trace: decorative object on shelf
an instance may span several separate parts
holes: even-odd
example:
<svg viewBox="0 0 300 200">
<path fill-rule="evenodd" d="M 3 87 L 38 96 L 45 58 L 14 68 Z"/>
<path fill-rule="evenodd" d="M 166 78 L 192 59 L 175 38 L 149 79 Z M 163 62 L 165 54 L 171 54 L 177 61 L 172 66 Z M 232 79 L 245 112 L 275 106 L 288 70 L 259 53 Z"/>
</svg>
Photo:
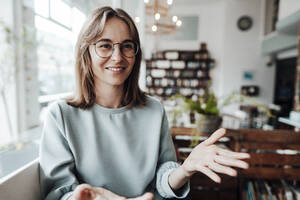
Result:
<svg viewBox="0 0 300 200">
<path fill-rule="evenodd" d="M 246 96 L 258 96 L 259 94 L 259 86 L 253 85 L 248 85 L 246 86 L 247 85 L 241 87 L 241 94 L 245 95 Z"/>
<path fill-rule="evenodd" d="M 147 90 L 150 95 L 155 95 L 164 99 L 165 99 L 175 94 L 180 94 L 189 97 L 195 96 L 198 98 L 203 92 L 202 90 L 206 88 L 210 79 L 209 73 L 210 69 L 214 67 L 215 63 L 214 59 L 210 58 L 210 55 L 207 49 L 207 43 L 201 43 L 199 51 L 189 51 L 173 50 L 159 51 L 152 54 L 152 58 L 146 61 L 147 73 L 146 71 L 147 77 L 146 78 Z"/>
<path fill-rule="evenodd" d="M 179 27 L 182 25 L 182 21 L 176 16 L 175 15 L 171 18 L 169 15 L 169 10 L 173 3 L 173 0 L 144 0 L 146 13 L 146 30 L 148 33 L 157 34 L 169 34 L 173 32 Z"/>
<path fill-rule="evenodd" d="M 249 16 L 244 15 L 246 16 L 241 16 L 238 20 L 237 24 L 238 28 L 242 31 L 246 31 L 250 29 L 252 26 L 253 22 L 251 17 Z"/>
</svg>

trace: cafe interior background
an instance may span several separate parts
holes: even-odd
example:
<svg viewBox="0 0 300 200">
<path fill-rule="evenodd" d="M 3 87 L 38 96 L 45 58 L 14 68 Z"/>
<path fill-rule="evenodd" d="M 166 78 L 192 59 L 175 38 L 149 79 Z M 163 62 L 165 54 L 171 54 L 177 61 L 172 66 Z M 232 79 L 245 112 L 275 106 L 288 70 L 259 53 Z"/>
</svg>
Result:
<svg viewBox="0 0 300 200">
<path fill-rule="evenodd" d="M 206 95 L 213 94 L 214 100 L 218 99 L 216 107 L 222 119 L 220 126 L 236 131 L 250 129 L 255 133 L 267 131 L 275 134 L 276 130 L 284 129 L 297 135 L 300 124 L 299 82 L 300 78 L 299 58 L 300 48 L 298 44 L 299 38 L 300 0 L 294 0 L 129 0 L 6 0 L 0 2 L 0 173 L 0 179 L 20 168 L 38 157 L 38 148 L 43 122 L 43 117 L 48 105 L 58 99 L 68 97 L 74 89 L 74 48 L 78 33 L 87 15 L 96 7 L 109 6 L 122 8 L 128 12 L 134 20 L 139 30 L 143 55 L 139 84 L 142 89 L 163 102 L 167 111 L 172 134 L 180 135 L 180 131 L 193 135 L 199 124 L 199 113 L 187 106 L 189 101 L 202 102 L 199 109 L 204 109 L 209 103 L 202 98 Z M 276 177 L 277 181 L 288 179 L 286 182 L 299 193 L 299 177 L 290 177 L 281 171 L 282 177 Z M 288 155 L 300 154 L 295 145 Z M 297 165 L 295 169 L 299 169 L 299 161 L 285 166 Z M 255 180 L 245 188 L 253 186 L 255 192 Z"/>
</svg>

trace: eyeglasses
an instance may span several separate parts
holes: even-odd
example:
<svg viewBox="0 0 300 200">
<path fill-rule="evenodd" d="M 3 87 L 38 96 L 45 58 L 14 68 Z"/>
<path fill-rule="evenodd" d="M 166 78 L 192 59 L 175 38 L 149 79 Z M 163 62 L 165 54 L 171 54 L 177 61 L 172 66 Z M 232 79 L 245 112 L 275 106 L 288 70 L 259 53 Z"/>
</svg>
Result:
<svg viewBox="0 0 300 200">
<path fill-rule="evenodd" d="M 125 57 L 130 58 L 134 57 L 138 52 L 139 48 L 138 49 L 138 44 L 133 41 L 130 40 L 122 42 L 122 43 L 112 43 L 112 41 L 106 40 L 101 40 L 93 44 L 95 47 L 95 51 L 98 56 L 102 58 L 106 58 L 110 57 L 113 53 L 115 49 L 115 45 L 117 45 L 118 44 L 120 49 L 121 54 Z"/>
</svg>

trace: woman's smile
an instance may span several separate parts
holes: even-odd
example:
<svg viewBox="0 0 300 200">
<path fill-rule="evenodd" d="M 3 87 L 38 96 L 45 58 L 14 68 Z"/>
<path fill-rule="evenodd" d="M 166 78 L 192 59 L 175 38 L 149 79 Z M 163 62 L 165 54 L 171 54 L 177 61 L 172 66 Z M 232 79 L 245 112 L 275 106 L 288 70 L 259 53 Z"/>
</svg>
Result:
<svg viewBox="0 0 300 200">
<path fill-rule="evenodd" d="M 126 68 L 124 67 L 106 67 L 105 69 L 110 71 L 111 72 L 115 73 L 113 74 L 118 74 L 123 72 L 123 70 L 124 72 Z"/>
</svg>

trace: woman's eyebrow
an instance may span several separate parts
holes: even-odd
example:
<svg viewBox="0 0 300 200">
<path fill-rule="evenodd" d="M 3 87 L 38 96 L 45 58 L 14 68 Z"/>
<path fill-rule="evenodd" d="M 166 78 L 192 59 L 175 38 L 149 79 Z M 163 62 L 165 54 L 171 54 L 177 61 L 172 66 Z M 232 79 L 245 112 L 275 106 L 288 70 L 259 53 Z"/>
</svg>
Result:
<svg viewBox="0 0 300 200">
<path fill-rule="evenodd" d="M 106 42 L 113 42 L 111 40 L 106 38 L 101 38 L 103 39 L 99 39 L 97 42 L 103 41 Z"/>
<path fill-rule="evenodd" d="M 99 39 L 96 43 L 101 41 L 102 42 L 111 42 L 113 41 L 107 38 L 101 38 L 103 39 Z M 130 39 L 126 39 L 124 40 L 120 43 L 127 42 L 132 42 L 134 41 Z"/>
</svg>

